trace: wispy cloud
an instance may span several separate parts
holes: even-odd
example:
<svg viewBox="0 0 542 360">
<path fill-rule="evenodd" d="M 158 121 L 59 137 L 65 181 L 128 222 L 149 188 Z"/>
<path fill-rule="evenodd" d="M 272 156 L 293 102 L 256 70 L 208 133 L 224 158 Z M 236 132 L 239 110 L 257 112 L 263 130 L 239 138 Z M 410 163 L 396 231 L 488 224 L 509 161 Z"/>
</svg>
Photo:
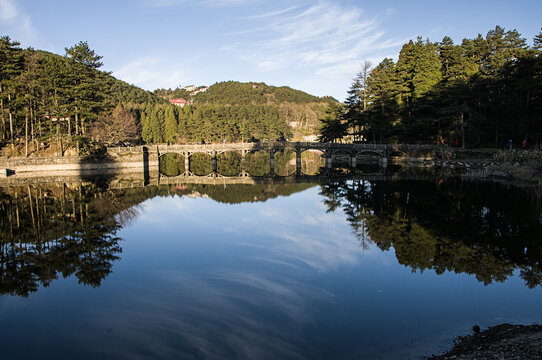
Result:
<svg viewBox="0 0 542 360">
<path fill-rule="evenodd" d="M 9 0 L 0 0 L 0 19 L 5 21 L 10 20 L 11 20 L 17 17 L 18 13 L 18 12 L 13 3 Z"/>
<path fill-rule="evenodd" d="M 374 51 L 394 46 L 398 43 L 385 38 L 385 32 L 380 29 L 381 20 L 379 16 L 367 17 L 358 7 L 346 7 L 330 2 L 321 1 L 317 3 L 303 7 L 293 7 L 263 15 L 270 20 L 260 30 L 268 35 L 261 36 L 266 40 L 253 43 L 254 50 L 249 54 L 245 54 L 245 58 L 257 62 L 261 68 L 273 70 L 294 64 L 319 66 L 335 64 L 340 68 L 354 60 L 359 62 L 362 57 Z"/>
<path fill-rule="evenodd" d="M 246 26 L 242 31 L 226 34 L 236 39 L 240 46 L 234 48 L 242 60 L 255 64 L 260 71 L 269 72 L 299 68 L 319 76 L 335 76 L 340 75 L 349 79 L 358 71 L 362 62 L 369 57 L 375 58 L 375 54 L 385 53 L 401 44 L 403 39 L 391 39 L 383 29 L 383 23 L 389 16 L 389 12 L 369 15 L 356 6 L 344 5 L 344 3 L 323 0 L 316 2 L 305 2 L 279 9 L 269 9 L 265 12 L 246 17 L 246 21 L 253 26 Z"/>
<path fill-rule="evenodd" d="M 199 4 L 217 6 L 240 6 L 258 2 L 261 0 L 202 0 L 197 2 Z M 147 1 L 141 2 L 141 5 L 147 7 L 170 7 L 179 5 L 184 4 L 189 4 L 192 2 L 185 0 L 153 0 L 151 1 Z"/>
<path fill-rule="evenodd" d="M 187 72 L 174 61 L 167 61 L 168 56 L 157 54 L 156 56 L 139 58 L 117 69 L 113 70 L 113 75 L 118 78 L 130 83 L 151 91 L 158 88 L 170 88 L 173 80 L 178 85 L 187 81 Z"/>
<path fill-rule="evenodd" d="M 12 0 L 0 0 L 0 20 L 3 22 L 0 25 L 0 30 L 11 35 L 19 40 L 26 41 L 30 41 L 35 37 L 35 33 L 30 16 L 20 10 Z"/>
</svg>

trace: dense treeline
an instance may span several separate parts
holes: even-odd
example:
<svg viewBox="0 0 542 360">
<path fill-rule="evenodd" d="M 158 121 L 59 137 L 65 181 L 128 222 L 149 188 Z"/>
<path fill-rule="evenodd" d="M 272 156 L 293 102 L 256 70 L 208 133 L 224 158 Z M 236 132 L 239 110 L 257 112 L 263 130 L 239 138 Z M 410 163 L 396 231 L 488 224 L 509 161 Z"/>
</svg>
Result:
<svg viewBox="0 0 542 360">
<path fill-rule="evenodd" d="M 40 144 L 55 141 L 59 143 L 59 152 L 63 150 L 62 141 L 83 143 L 99 118 L 110 115 L 114 107 L 120 103 L 155 103 L 164 101 L 151 93 L 117 80 L 108 73 L 98 70 L 102 66 L 101 57 L 91 50 L 86 42 L 81 42 L 70 48 L 66 48 L 64 56 L 31 49 L 21 49 L 19 43 L 6 36 L 0 38 L 0 142 L 4 145 L 9 143 L 14 154 L 16 145 L 25 144 L 25 154 L 38 149 Z"/>
<path fill-rule="evenodd" d="M 523 140 L 538 147 L 542 146 L 542 33 L 536 36 L 531 47 L 516 30 L 507 31 L 499 25 L 484 37 L 480 35 L 473 39 L 464 39 L 461 44 L 454 44 L 450 37 L 445 37 L 439 42 L 422 41 L 421 37 L 402 46 L 397 62 L 387 58 L 373 68 L 366 62 L 353 81 L 344 109 L 325 121 L 324 125 L 338 118 L 342 120 L 324 129 L 323 136 L 331 132 L 331 137 L 339 138 L 350 132 L 357 141 L 384 142 L 441 142 L 455 144 L 459 146 L 500 146 L 512 139 L 515 145 Z"/>
<path fill-rule="evenodd" d="M 158 196 L 176 196 L 205 194 L 216 201 L 233 204 L 237 203 L 261 201 L 298 192 L 313 186 L 309 184 L 261 185 L 228 185 L 226 189 L 221 185 L 189 185 L 181 190 L 172 186 L 151 186 L 121 190 L 105 190 L 93 184 L 87 185 L 71 183 L 42 186 L 30 186 L 5 188 L 0 190 L 0 260 L 0 295 L 7 294 L 28 297 L 42 287 L 47 287 L 58 279 L 74 276 L 80 284 L 99 288 L 112 271 L 114 263 L 120 259 L 122 239 L 116 234 L 139 215 L 138 205 L 148 199 Z"/>
<path fill-rule="evenodd" d="M 243 83 L 231 81 L 217 83 L 211 86 L 205 91 L 193 95 L 184 89 L 158 89 L 153 93 L 165 99 L 184 98 L 193 106 L 182 111 L 183 119 L 180 111 L 176 110 L 179 128 L 176 136 L 165 130 L 165 108 L 156 117 L 155 122 L 162 122 L 162 135 L 145 135 L 145 129 L 143 133 L 143 139 L 148 142 L 170 141 L 195 142 L 242 141 L 269 141 L 285 139 L 311 134 L 318 125 L 318 119 L 323 113 L 325 109 L 334 99 L 328 98 L 324 99 L 287 87 L 279 87 L 269 86 L 264 83 Z M 151 113 L 146 111 L 147 116 Z M 154 128 L 159 129 L 155 124 Z"/>
<path fill-rule="evenodd" d="M 340 179 L 321 186 L 321 194 L 326 198 L 324 202 L 330 211 L 343 210 L 352 229 L 364 248 L 373 243 L 384 252 L 393 248 L 398 262 L 416 271 L 432 270 L 437 274 L 449 272 L 472 274 L 482 283 L 503 282 L 517 271 L 529 288 L 540 286 L 542 282 L 542 268 L 540 260 L 542 253 L 542 229 L 538 218 L 542 205 L 536 193 L 523 189 L 505 189 L 505 185 L 469 182 L 455 179 L 435 182 L 403 181 L 347 181 Z"/>
<path fill-rule="evenodd" d="M 247 105 L 255 105 L 278 104 L 287 102 L 298 103 L 298 104 L 307 103 L 326 102 L 326 100 L 286 86 L 282 87 L 269 86 L 264 83 L 243 83 L 231 81 L 217 83 L 211 86 L 204 92 L 199 93 L 192 97 L 191 101 L 195 104 Z"/>
<path fill-rule="evenodd" d="M 207 105 L 177 107 L 170 105 L 155 105 L 147 104 L 140 112 L 143 142 L 152 143 L 180 142 L 185 143 L 199 143 L 257 141 L 273 141 L 285 139 L 291 136 L 289 127 L 279 114 L 278 108 L 270 105 L 237 105 L 231 106 L 211 104 Z"/>
</svg>

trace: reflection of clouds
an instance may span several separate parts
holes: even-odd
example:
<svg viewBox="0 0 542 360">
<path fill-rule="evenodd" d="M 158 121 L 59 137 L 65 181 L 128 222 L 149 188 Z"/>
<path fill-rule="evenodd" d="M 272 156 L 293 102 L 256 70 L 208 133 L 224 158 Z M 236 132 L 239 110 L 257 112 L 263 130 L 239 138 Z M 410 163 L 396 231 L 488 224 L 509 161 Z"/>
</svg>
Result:
<svg viewBox="0 0 542 360">
<path fill-rule="evenodd" d="M 291 197 L 274 199 L 265 203 L 245 204 L 238 206 L 219 204 L 207 199 L 156 198 L 146 203 L 139 222 L 147 227 L 148 219 L 167 215 L 168 221 L 176 217 L 183 220 L 175 225 L 182 227 L 189 223 L 190 229 L 201 227 L 201 219 L 212 218 L 213 230 L 209 234 L 203 247 L 213 261 L 203 260 L 203 265 L 191 260 L 189 265 L 182 264 L 166 265 L 165 269 L 146 273 L 143 279 L 135 280 L 144 288 L 132 288 L 123 294 L 124 303 L 109 310 L 111 314 L 101 313 L 98 322 L 108 324 L 113 317 L 117 326 L 112 331 L 110 341 L 118 346 L 102 347 L 109 349 L 122 348 L 123 354 L 109 353 L 105 355 L 137 358 L 142 353 L 148 358 L 203 358 L 212 359 L 235 358 L 286 358 L 290 359 L 305 358 L 310 352 L 309 345 L 312 338 L 305 333 L 313 328 L 321 310 L 341 301 L 313 280 L 314 270 L 325 271 L 338 267 L 355 265 L 368 253 L 361 251 L 341 212 L 327 214 L 317 196 L 318 188 L 313 188 Z M 191 252 L 196 241 L 179 242 L 175 251 Z M 155 236 L 162 238 L 170 236 L 163 225 Z M 178 260 L 192 258 L 190 253 Z M 162 251 L 173 251 L 166 246 Z M 229 229 L 225 238 L 223 229 Z M 126 354 L 126 347 L 133 353 Z"/>
<path fill-rule="evenodd" d="M 150 358 L 201 358 L 212 359 L 235 358 L 266 359 L 286 358 L 291 359 L 303 358 L 306 351 L 305 344 L 298 343 L 300 332 L 311 324 L 311 305 L 316 301 L 333 301 L 333 295 L 284 275 L 268 273 L 260 274 L 226 270 L 219 270 L 213 273 L 191 274 L 181 271 L 165 271 L 153 274 L 160 285 L 143 291 L 136 289 L 133 299 L 138 299 L 116 310 L 114 316 L 119 327 L 113 329 L 111 341 L 129 343 L 133 354 L 126 354 L 124 345 L 122 356 L 129 358 L 144 354 Z M 102 313 L 102 321 L 107 321 L 108 315 Z"/>
<path fill-rule="evenodd" d="M 326 213 L 320 203 L 318 206 L 298 210 L 294 207 L 282 206 L 278 208 L 265 208 L 254 214 L 249 218 L 244 219 L 242 228 L 237 229 L 240 233 L 247 232 L 253 232 L 265 238 L 272 239 L 268 247 L 274 256 L 275 260 L 299 262 L 320 270 L 324 270 L 344 265 L 354 265 L 360 260 L 361 256 L 370 256 L 375 250 L 373 245 L 366 251 L 362 252 L 357 241 L 350 231 L 341 212 Z M 262 226 L 262 218 L 265 219 L 266 226 Z"/>
</svg>

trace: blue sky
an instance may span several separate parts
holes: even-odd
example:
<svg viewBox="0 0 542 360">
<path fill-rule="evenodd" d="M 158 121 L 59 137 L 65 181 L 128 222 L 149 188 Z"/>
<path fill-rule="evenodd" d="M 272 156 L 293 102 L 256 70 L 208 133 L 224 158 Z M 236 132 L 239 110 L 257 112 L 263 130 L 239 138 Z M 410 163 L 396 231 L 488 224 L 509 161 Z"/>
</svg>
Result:
<svg viewBox="0 0 542 360">
<path fill-rule="evenodd" d="M 149 90 L 190 85 L 207 85 L 228 80 L 264 82 L 271 85 L 287 85 L 319 96 L 330 95 L 343 100 L 352 78 L 366 59 L 376 64 L 385 57 L 396 58 L 402 43 L 420 36 L 438 42 L 445 35 L 451 36 L 456 42 L 482 34 L 498 25 L 519 31 L 532 45 L 532 39 L 542 28 L 542 0 L 493 1 L 473 0 L 439 1 L 413 0 L 409 1 L 299 0 L 108 0 L 81 1 L 67 0 L 0 0 L 0 34 L 21 42 L 22 47 L 33 47 L 63 54 L 65 48 L 85 40 L 104 60 L 103 70 L 112 71 L 116 77 Z"/>
</svg>

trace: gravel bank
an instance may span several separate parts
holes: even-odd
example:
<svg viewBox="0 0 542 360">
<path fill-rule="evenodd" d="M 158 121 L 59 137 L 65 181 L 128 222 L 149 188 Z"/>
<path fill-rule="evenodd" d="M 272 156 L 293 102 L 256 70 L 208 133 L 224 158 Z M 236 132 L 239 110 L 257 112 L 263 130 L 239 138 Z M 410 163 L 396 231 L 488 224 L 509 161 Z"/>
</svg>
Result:
<svg viewBox="0 0 542 360">
<path fill-rule="evenodd" d="M 455 342 L 453 349 L 446 353 L 441 355 L 429 357 L 429 359 L 449 360 L 453 359 L 458 360 L 491 359 L 508 360 L 537 360 L 542 359 L 542 325 L 532 325 L 528 326 L 520 325 L 501 324 L 490 328 L 484 331 L 458 338 Z"/>
</svg>

